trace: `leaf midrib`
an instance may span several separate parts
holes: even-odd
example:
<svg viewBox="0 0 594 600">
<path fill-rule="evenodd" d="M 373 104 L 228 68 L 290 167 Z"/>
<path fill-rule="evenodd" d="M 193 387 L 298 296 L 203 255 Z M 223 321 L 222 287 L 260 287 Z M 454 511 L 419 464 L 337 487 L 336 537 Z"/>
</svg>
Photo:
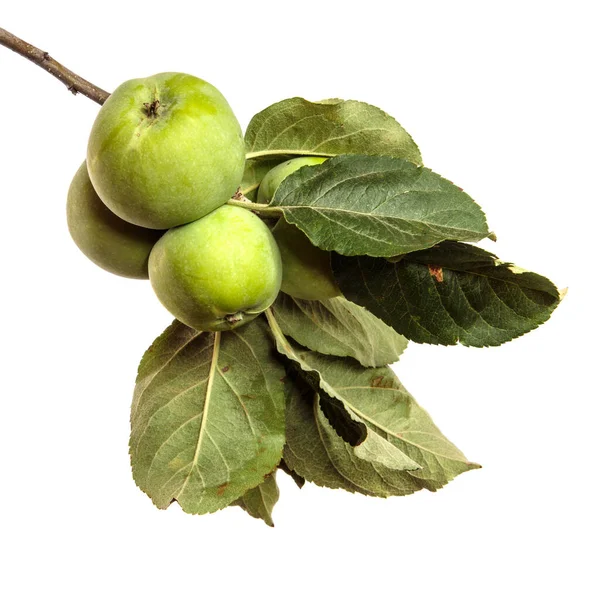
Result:
<svg viewBox="0 0 594 600">
<path fill-rule="evenodd" d="M 200 453 L 200 451 L 205 435 L 211 396 L 215 378 L 214 376 L 217 368 L 219 352 L 220 348 L 221 332 L 217 331 L 214 338 L 213 351 L 211 363 L 209 371 L 209 377 L 206 390 L 201 422 L 194 455 L 190 468 L 182 486 L 177 495 L 178 499 L 182 495 L 187 484 L 191 477 L 192 473 L 196 467 Z"/>
<path fill-rule="evenodd" d="M 284 209 L 290 211 L 295 211 L 301 209 L 309 210 L 323 214 L 326 212 L 331 213 L 346 213 L 357 218 L 361 217 L 376 220 L 380 218 L 392 221 L 420 224 L 427 227 L 438 228 L 442 230 L 467 232 L 475 234 L 487 234 L 479 230 L 447 225 L 432 221 L 391 215 L 361 212 L 351 210 L 332 207 L 324 207 L 309 205 L 292 205 L 287 206 L 270 204 L 271 207 Z M 465 214 L 469 213 L 461 209 L 452 209 L 448 211 L 437 211 L 431 214 L 437 214 L 445 212 L 455 212 Z M 344 224 L 339 223 L 340 226 L 348 229 Z M 366 236 L 372 239 L 377 239 L 370 236 Z"/>
<path fill-rule="evenodd" d="M 464 462 L 459 459 L 439 453 L 403 437 L 402 434 L 407 433 L 418 433 L 439 439 L 442 439 L 437 434 L 421 430 L 405 430 L 401 432 L 395 432 L 371 418 L 365 415 L 357 409 L 349 402 L 345 401 L 346 405 L 358 416 L 362 419 L 372 424 L 385 433 L 394 437 L 421 450 L 429 453 L 434 456 L 458 462 Z"/>
</svg>

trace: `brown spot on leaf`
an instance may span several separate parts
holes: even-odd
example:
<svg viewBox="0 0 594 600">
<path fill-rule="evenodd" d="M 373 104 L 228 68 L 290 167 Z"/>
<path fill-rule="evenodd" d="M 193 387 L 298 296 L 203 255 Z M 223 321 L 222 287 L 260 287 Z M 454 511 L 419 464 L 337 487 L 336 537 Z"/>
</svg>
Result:
<svg viewBox="0 0 594 600">
<path fill-rule="evenodd" d="M 228 486 L 228 482 L 221 485 L 217 488 L 217 492 L 216 492 L 218 496 L 221 496 L 225 491 Z"/>
<path fill-rule="evenodd" d="M 382 387 L 384 376 L 380 376 L 376 377 L 371 380 L 371 387 Z"/>
<path fill-rule="evenodd" d="M 437 266 L 433 265 L 428 265 L 429 272 L 431 276 L 435 278 L 437 282 L 442 283 L 444 279 L 443 275 L 443 271 L 442 267 Z"/>
<path fill-rule="evenodd" d="M 255 395 L 251 394 L 244 394 L 240 396 L 245 399 L 255 399 L 256 397 Z"/>
<path fill-rule="evenodd" d="M 228 365 L 222 368 L 222 372 L 225 373 L 229 371 L 230 370 L 230 366 Z"/>
<path fill-rule="evenodd" d="M 395 384 L 393 378 L 381 375 L 371 379 L 370 384 L 371 388 L 393 388 Z"/>
</svg>

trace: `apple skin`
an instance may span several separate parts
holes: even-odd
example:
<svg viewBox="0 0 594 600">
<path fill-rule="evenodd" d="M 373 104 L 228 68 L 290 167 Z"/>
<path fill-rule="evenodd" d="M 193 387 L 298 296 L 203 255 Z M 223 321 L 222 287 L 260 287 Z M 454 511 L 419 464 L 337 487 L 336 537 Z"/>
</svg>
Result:
<svg viewBox="0 0 594 600">
<path fill-rule="evenodd" d="M 99 111 L 90 135 L 87 151 L 87 162 L 90 178 L 97 193 L 110 210 L 128 222 L 147 228 L 166 229 L 196 220 L 224 204 L 237 190 L 242 178 L 245 161 L 245 151 L 241 128 L 227 101 L 214 86 L 196 77 L 180 73 L 161 73 L 151 77 L 124 82 L 110 96 Z"/>
<path fill-rule="evenodd" d="M 120 276 L 137 279 L 148 279 L 148 263 L 149 255 L 154 245 L 164 232 L 136 226 L 121 219 L 107 208 L 96 193 L 89 178 L 86 164 L 84 161 L 72 180 L 67 197 L 67 222 L 69 231 L 74 242 L 87 258 L 105 270 Z"/>
<path fill-rule="evenodd" d="M 262 220 L 247 209 L 226 204 L 199 220 L 170 230 L 154 246 L 149 259 L 149 275 L 154 290 L 161 303 L 181 322 L 200 331 L 219 331 L 233 329 L 250 321 L 273 303 L 279 291 L 282 277 L 282 265 L 279 251 L 271 232 Z"/>
<path fill-rule="evenodd" d="M 281 182 L 288 176 L 299 169 L 304 166 L 311 166 L 320 164 L 326 161 L 327 157 L 309 157 L 308 156 L 291 159 L 272 168 L 263 178 L 258 190 L 257 203 L 269 203 Z"/>
<path fill-rule="evenodd" d="M 283 268 L 281 291 L 299 299 L 308 300 L 324 300 L 341 294 L 333 275 L 330 262 L 330 253 L 314 246 L 306 235 L 295 226 L 288 223 L 282 217 L 272 230 L 274 236 L 280 250 Z M 304 166 L 311 166 L 323 163 L 328 158 L 322 157 L 299 157 L 282 163 L 273 168 L 264 176 L 258 191 L 258 203 L 269 203 L 279 185 L 285 178 Z"/>
<path fill-rule="evenodd" d="M 295 226 L 288 223 L 282 217 L 274 227 L 272 231 L 281 255 L 282 265 L 282 276 L 281 291 L 299 299 L 308 300 L 323 300 L 337 296 L 341 294 L 331 269 L 331 254 L 313 245 L 307 236 Z"/>
</svg>

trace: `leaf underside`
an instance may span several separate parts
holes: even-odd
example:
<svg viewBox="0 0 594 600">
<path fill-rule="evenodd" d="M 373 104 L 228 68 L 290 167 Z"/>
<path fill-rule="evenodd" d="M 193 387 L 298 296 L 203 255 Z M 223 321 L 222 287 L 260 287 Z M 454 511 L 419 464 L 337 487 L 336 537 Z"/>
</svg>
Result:
<svg viewBox="0 0 594 600">
<path fill-rule="evenodd" d="M 410 136 L 396 120 L 377 107 L 362 102 L 349 100 L 334 100 L 330 102 L 311 102 L 297 97 L 284 100 L 269 107 L 254 116 L 248 126 L 245 136 L 246 152 L 264 159 L 281 155 L 286 159 L 299 155 L 335 156 L 341 154 L 367 154 L 391 156 L 405 159 L 416 164 L 421 164 L 421 156 L 418 148 Z"/>
<path fill-rule="evenodd" d="M 272 472 L 259 486 L 248 491 L 235 502 L 236 505 L 241 507 L 251 516 L 255 518 L 262 519 L 269 527 L 274 527 L 274 523 L 272 517 L 272 511 L 279 498 L 279 489 L 276 480 L 276 472 Z"/>
<path fill-rule="evenodd" d="M 175 499 L 185 512 L 203 514 L 220 509 L 261 484 L 280 462 L 284 443 L 284 369 L 275 356 L 265 320 L 259 318 L 237 330 L 215 333 L 199 333 L 175 321 L 155 342 L 144 356 L 139 368 L 132 409 L 131 422 L 130 455 L 134 479 L 159 508 L 166 508 Z"/>
<path fill-rule="evenodd" d="M 337 297 L 319 301 L 310 301 L 297 299 L 281 292 L 273 307 L 274 314 L 283 333 L 303 346 L 321 353 L 339 356 L 349 356 L 356 359 L 364 366 L 382 366 L 396 362 L 406 347 L 407 340 L 365 309 L 341 297 Z"/>
<path fill-rule="evenodd" d="M 422 489 L 436 491 L 461 473 L 479 467 L 475 464 L 468 462 L 462 453 L 444 437 L 427 414 L 401 385 L 390 369 L 366 369 L 353 363 L 348 366 L 349 359 L 337 359 L 308 352 L 307 361 L 316 365 L 333 384 L 349 412 L 368 429 L 368 436 L 360 445 L 354 446 L 340 435 L 325 414 L 320 394 L 310 387 L 294 381 L 287 402 L 287 421 L 285 459 L 290 468 L 317 485 L 382 497 L 406 495 Z M 340 383 L 332 381 L 334 377 L 340 378 Z"/>
<path fill-rule="evenodd" d="M 461 473 L 479 467 L 468 461 L 460 451 L 444 437 L 425 411 L 421 409 L 388 367 L 365 368 L 353 359 L 319 354 L 289 341 L 283 334 L 274 317 L 269 314 L 269 321 L 280 353 L 288 358 L 295 368 L 288 370 L 290 376 L 287 401 L 285 461 L 289 467 L 307 480 L 320 485 L 383 497 L 408 494 L 423 488 L 435 491 Z"/>
</svg>

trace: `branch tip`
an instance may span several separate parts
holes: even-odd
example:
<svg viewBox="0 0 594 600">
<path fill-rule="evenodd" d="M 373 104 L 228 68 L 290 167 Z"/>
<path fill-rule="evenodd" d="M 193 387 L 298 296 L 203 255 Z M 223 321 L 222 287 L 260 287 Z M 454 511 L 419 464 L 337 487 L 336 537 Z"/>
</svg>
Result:
<svg viewBox="0 0 594 600">
<path fill-rule="evenodd" d="M 0 27 L 0 45 L 4 46 L 34 63 L 55 77 L 63 83 L 71 93 L 75 94 L 80 93 L 101 105 L 109 98 L 109 93 L 94 85 L 76 74 L 52 58 L 47 51 L 43 51 Z"/>
</svg>

